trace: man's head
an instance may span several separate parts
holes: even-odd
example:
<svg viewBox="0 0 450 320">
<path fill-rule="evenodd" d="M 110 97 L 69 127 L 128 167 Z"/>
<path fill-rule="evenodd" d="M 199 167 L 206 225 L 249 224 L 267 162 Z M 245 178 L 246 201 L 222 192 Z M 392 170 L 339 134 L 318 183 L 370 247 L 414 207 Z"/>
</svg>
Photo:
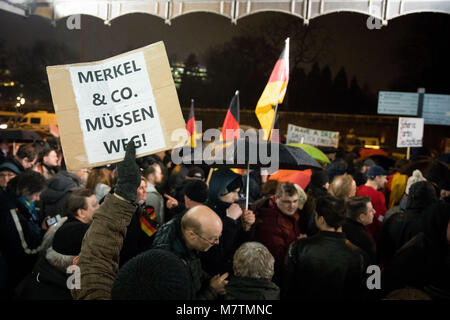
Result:
<svg viewBox="0 0 450 320">
<path fill-rule="evenodd" d="M 163 178 L 161 167 L 160 163 L 156 162 L 144 169 L 143 174 L 144 178 L 150 183 L 154 185 L 161 183 Z"/>
<path fill-rule="evenodd" d="M 341 228 L 345 220 L 345 200 L 343 199 L 337 198 L 330 195 L 325 195 L 327 196 L 321 197 L 317 200 L 316 209 L 315 219 L 316 225 L 319 230 L 332 230 L 332 229 L 336 231 Z"/>
<path fill-rule="evenodd" d="M 328 189 L 328 192 L 332 195 L 336 197 L 345 199 L 351 197 L 355 196 L 356 192 L 356 183 L 352 177 L 352 176 L 348 174 L 344 174 L 344 175 L 335 176 L 333 180 Z"/>
<path fill-rule="evenodd" d="M 283 214 L 290 216 L 295 214 L 298 209 L 298 205 L 299 195 L 297 190 L 293 184 L 289 182 L 283 182 L 278 185 L 277 190 L 275 196 L 275 201 L 278 207 Z"/>
<path fill-rule="evenodd" d="M 368 180 L 372 181 L 376 185 L 378 189 L 382 189 L 386 183 L 387 181 L 387 175 L 388 173 L 380 166 L 375 165 L 375 166 L 369 168 L 367 172 Z"/>
<path fill-rule="evenodd" d="M 361 172 L 366 174 L 367 170 L 376 165 L 374 161 L 371 159 L 366 159 L 363 163 L 362 167 L 361 168 Z"/>
<path fill-rule="evenodd" d="M 194 180 L 188 181 L 184 188 L 184 195 L 185 205 L 186 209 L 190 209 L 198 205 L 204 204 L 208 198 L 208 187 L 204 181 L 195 179 Z"/>
<path fill-rule="evenodd" d="M 365 226 L 371 224 L 373 220 L 375 212 L 370 198 L 365 196 L 358 196 L 356 197 L 349 198 L 346 204 L 347 206 L 347 216 L 353 220 L 359 222 Z"/>
<path fill-rule="evenodd" d="M 93 220 L 93 216 L 95 211 L 99 206 L 97 199 L 94 193 L 89 189 L 83 189 L 85 188 L 73 191 L 70 196 L 67 205 L 67 215 L 77 219 L 82 222 L 86 224 L 90 224 Z"/>
<path fill-rule="evenodd" d="M 34 148 L 31 144 L 25 144 L 20 146 L 16 154 L 16 158 L 22 166 L 26 169 L 32 168 L 34 165 L 37 159 L 37 154 Z"/>
<path fill-rule="evenodd" d="M 39 160 L 41 163 L 49 167 L 54 167 L 58 166 L 58 156 L 56 151 L 52 149 L 48 148 L 44 148 L 40 153 Z"/>
<path fill-rule="evenodd" d="M 274 258 L 267 248 L 262 244 L 258 242 L 246 242 L 240 246 L 238 250 L 235 253 L 233 259 L 233 269 L 235 276 L 240 277 L 259 278 L 271 280 L 274 273 Z"/>
<path fill-rule="evenodd" d="M 13 163 L 7 162 L 0 165 L 0 187 L 4 189 L 5 189 L 9 181 L 18 175 L 20 172 L 16 165 L 13 164 Z"/>
<path fill-rule="evenodd" d="M 203 205 L 199 205 L 187 211 L 184 215 L 181 221 L 181 226 L 184 239 L 187 247 L 194 250 L 204 252 L 210 249 L 213 245 L 218 244 L 222 233 L 222 222 L 219 216 L 212 210 L 208 207 Z"/>
</svg>

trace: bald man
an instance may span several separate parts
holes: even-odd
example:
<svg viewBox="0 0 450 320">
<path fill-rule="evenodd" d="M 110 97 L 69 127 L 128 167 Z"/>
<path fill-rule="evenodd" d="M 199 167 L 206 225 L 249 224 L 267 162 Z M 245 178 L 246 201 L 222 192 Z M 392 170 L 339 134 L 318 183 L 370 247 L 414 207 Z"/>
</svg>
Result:
<svg viewBox="0 0 450 320">
<path fill-rule="evenodd" d="M 212 210 L 208 206 L 200 205 L 189 210 L 181 217 L 176 217 L 160 227 L 157 232 L 153 244 L 153 248 L 163 249 L 173 252 L 185 262 L 191 274 L 192 284 L 192 295 L 193 299 L 198 299 L 215 300 L 218 294 L 222 295 L 226 293 L 225 288 L 227 282 L 228 273 L 221 275 L 216 275 L 209 279 L 205 277 L 205 273 L 202 268 L 199 256 L 199 252 L 206 252 L 213 246 L 219 243 L 219 239 L 221 235 L 223 226 L 220 217 Z"/>
</svg>

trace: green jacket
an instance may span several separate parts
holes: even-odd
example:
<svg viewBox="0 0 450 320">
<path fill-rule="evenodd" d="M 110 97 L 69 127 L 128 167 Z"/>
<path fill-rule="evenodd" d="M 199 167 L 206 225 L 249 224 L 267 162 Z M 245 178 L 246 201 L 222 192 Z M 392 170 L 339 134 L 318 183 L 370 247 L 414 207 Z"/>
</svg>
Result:
<svg viewBox="0 0 450 320">
<path fill-rule="evenodd" d="M 118 199 L 115 195 L 108 194 L 100 207 L 94 214 L 93 221 L 90 226 L 84 237 L 78 263 L 80 269 L 81 281 L 81 285 L 80 289 L 72 289 L 72 295 L 75 300 L 107 300 L 111 299 L 111 291 L 116 275 L 118 271 L 120 254 L 126 234 L 127 228 L 136 209 L 136 206 L 126 201 Z"/>
</svg>

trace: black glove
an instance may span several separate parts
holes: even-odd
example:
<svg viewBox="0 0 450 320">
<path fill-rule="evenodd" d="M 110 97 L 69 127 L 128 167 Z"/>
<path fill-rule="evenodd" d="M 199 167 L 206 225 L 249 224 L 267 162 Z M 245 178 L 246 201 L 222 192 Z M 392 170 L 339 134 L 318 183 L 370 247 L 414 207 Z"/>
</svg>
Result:
<svg viewBox="0 0 450 320">
<path fill-rule="evenodd" d="M 126 153 L 123 161 L 117 165 L 117 169 L 118 177 L 115 192 L 118 195 L 129 201 L 134 202 L 136 201 L 137 194 L 137 190 L 140 185 L 141 177 L 140 171 L 135 159 L 136 155 L 135 147 L 133 139 L 128 144 L 126 149 Z"/>
</svg>

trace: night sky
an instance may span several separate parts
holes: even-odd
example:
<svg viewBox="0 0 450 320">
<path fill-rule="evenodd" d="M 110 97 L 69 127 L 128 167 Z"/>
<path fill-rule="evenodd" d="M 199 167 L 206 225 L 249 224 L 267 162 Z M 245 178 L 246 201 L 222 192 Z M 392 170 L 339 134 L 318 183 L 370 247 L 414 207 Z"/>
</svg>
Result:
<svg viewBox="0 0 450 320">
<path fill-rule="evenodd" d="M 82 16 L 81 30 L 67 30 L 65 18 L 58 21 L 56 27 L 51 26 L 50 21 L 36 16 L 26 18 L 0 10 L 0 39 L 5 40 L 5 45 L 9 50 L 19 46 L 30 46 L 38 40 L 53 40 L 66 45 L 74 52 L 80 62 L 99 60 L 162 40 L 166 45 L 170 62 L 182 61 L 191 53 L 196 53 L 200 62 L 204 61 L 204 55 L 210 47 L 220 45 L 249 28 L 253 28 L 270 16 L 274 16 L 280 19 L 286 19 L 286 15 L 279 13 L 259 13 L 239 20 L 236 26 L 229 20 L 216 14 L 206 13 L 189 14 L 172 20 L 172 25 L 166 25 L 162 19 L 147 14 L 129 14 L 113 20 L 110 27 L 105 25 L 102 20 L 88 16 Z M 394 54 L 403 40 L 411 35 L 416 24 L 440 15 L 450 19 L 449 15 L 427 13 L 409 15 L 389 21 L 388 25 L 380 30 L 369 30 L 366 25 L 367 16 L 354 13 L 335 13 L 311 20 L 310 25 L 323 27 L 331 38 L 330 53 L 327 57 L 319 61 L 320 66 L 329 65 L 334 76 L 340 67 L 345 67 L 349 80 L 355 75 L 361 84 L 367 83 L 372 91 L 387 90 L 392 80 L 397 77 L 400 71 L 398 57 Z M 448 35 L 445 30 L 435 30 L 436 33 L 442 32 L 442 41 L 448 41 Z M 299 27 L 304 28 L 303 23 L 298 23 Z M 305 65 L 307 71 L 311 66 Z M 279 34 L 284 39 L 285 35 Z"/>
</svg>

